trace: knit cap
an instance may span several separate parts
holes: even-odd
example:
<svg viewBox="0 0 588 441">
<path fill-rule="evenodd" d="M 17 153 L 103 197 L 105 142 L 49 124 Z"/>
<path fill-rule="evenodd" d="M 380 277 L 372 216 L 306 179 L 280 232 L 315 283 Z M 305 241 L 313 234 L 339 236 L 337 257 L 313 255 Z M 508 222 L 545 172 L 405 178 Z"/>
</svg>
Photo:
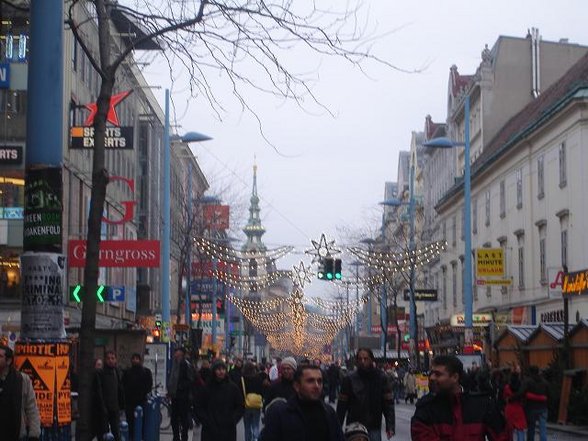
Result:
<svg viewBox="0 0 588 441">
<path fill-rule="evenodd" d="M 287 357 L 283 359 L 281 363 L 282 366 L 288 366 L 295 370 L 297 369 L 297 364 L 296 360 L 292 357 Z"/>
</svg>

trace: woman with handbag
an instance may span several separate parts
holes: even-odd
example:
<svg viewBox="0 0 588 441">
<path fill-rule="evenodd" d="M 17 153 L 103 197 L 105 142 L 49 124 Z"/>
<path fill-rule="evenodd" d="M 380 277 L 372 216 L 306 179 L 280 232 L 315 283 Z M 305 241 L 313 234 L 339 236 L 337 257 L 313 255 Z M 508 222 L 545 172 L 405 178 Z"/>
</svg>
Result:
<svg viewBox="0 0 588 441">
<path fill-rule="evenodd" d="M 242 375 L 241 382 L 244 399 L 244 419 L 245 441 L 258 441 L 260 430 L 260 418 L 262 406 L 262 401 L 263 383 L 261 377 L 257 374 L 257 370 L 255 366 L 252 362 L 246 362 L 242 369 Z"/>
<path fill-rule="evenodd" d="M 244 408 L 242 392 L 239 387 L 229 380 L 225 362 L 219 359 L 214 361 L 212 365 L 212 374 L 205 386 L 199 391 L 194 402 L 194 410 L 198 420 L 202 423 L 201 441 L 237 441 L 237 425 L 243 414 Z"/>
</svg>

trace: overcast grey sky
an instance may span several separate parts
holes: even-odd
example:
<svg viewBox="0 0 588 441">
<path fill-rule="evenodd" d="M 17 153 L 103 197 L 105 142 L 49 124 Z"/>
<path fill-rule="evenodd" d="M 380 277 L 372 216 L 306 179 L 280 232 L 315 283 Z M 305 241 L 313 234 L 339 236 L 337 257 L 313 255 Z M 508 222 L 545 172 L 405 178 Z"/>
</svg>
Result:
<svg viewBox="0 0 588 441">
<path fill-rule="evenodd" d="M 263 138 L 255 119 L 240 108 L 227 93 L 224 103 L 228 111 L 220 122 L 205 100 L 193 100 L 184 113 L 182 84 L 175 83 L 173 94 L 182 131 L 201 131 L 215 139 L 193 147 L 203 170 L 213 183 L 219 174 L 225 181 L 230 180 L 244 197 L 249 198 L 254 154 L 258 165 L 258 188 L 261 201 L 263 223 L 267 230 L 264 239 L 270 248 L 289 243 L 301 251 L 323 232 L 334 238 L 338 226 L 365 229 L 365 223 L 377 221 L 378 204 L 383 198 L 384 182 L 396 180 L 398 151 L 408 149 L 412 130 L 422 131 L 427 113 L 438 123 L 446 119 L 448 73 L 450 66 L 456 64 L 461 74 L 473 74 L 480 63 L 480 55 L 486 43 L 491 48 L 500 35 L 525 37 L 528 28 L 537 27 L 544 40 L 554 41 L 567 37 L 573 43 L 588 44 L 588 0 L 496 0 L 492 1 L 440 0 L 371 0 L 369 13 L 371 22 L 381 32 L 397 30 L 374 43 L 373 52 L 399 66 L 410 70 L 428 66 L 421 74 L 401 73 L 372 63 L 367 65 L 367 76 L 341 60 L 317 57 L 300 60 L 299 68 L 316 70 L 321 79 L 312 88 L 319 98 L 335 115 L 335 118 L 313 105 L 307 113 L 293 104 L 269 96 L 251 95 L 251 104 L 261 119 L 265 134 L 281 152 L 292 157 L 280 157 Z M 164 68 L 154 63 L 144 69 L 149 83 L 169 87 Z M 303 256 L 295 255 L 283 264 L 300 260 Z M 246 218 L 231 220 L 243 225 Z M 333 0 L 334 5 L 345 2 Z M 163 88 L 160 97 L 163 106 Z"/>
</svg>

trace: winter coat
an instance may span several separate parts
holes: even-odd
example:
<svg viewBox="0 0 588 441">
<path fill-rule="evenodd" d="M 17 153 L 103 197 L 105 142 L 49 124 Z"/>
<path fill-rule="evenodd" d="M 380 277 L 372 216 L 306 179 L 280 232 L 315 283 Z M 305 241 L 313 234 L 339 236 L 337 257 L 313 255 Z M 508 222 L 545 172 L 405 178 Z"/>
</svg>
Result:
<svg viewBox="0 0 588 441">
<path fill-rule="evenodd" d="M 272 383 L 268 389 L 264 398 L 264 403 L 263 408 L 265 413 L 266 408 L 274 399 L 279 398 L 283 398 L 287 400 L 294 396 L 295 392 L 293 386 L 293 382 L 287 381 L 285 379 L 281 378 Z"/>
<path fill-rule="evenodd" d="M 343 380 L 337 406 L 337 414 L 341 425 L 343 423 L 347 414 L 347 424 L 354 422 L 359 422 L 369 429 L 377 429 L 381 428 L 382 415 L 384 415 L 387 430 L 395 431 L 395 421 L 394 400 L 392 386 L 386 375 L 381 371 L 373 368 L 365 371 L 357 370 L 353 372 Z"/>
<path fill-rule="evenodd" d="M 403 381 L 405 389 L 405 393 L 407 394 L 414 395 L 416 394 L 416 377 L 415 375 L 410 373 L 406 373 L 406 374 Z"/>
<path fill-rule="evenodd" d="M 122 381 L 124 388 L 125 402 L 126 406 L 134 409 L 135 407 L 144 403 L 153 386 L 152 374 L 150 370 L 140 365 L 134 365 L 124 371 Z"/>
<path fill-rule="evenodd" d="M 465 392 L 455 396 L 436 395 L 431 393 L 426 395 L 417 402 L 415 413 L 411 421 L 411 431 L 412 441 L 483 441 L 487 439 L 491 441 L 508 441 L 508 435 L 505 422 L 490 394 Z"/>
<path fill-rule="evenodd" d="M 244 412 L 244 405 L 242 392 L 239 387 L 226 377 L 221 382 L 213 377 L 199 392 L 194 402 L 194 409 L 197 419 L 202 423 L 201 441 L 236 441 L 237 434 L 236 427 Z"/>
<path fill-rule="evenodd" d="M 2 427 L 2 439 L 9 441 L 16 441 L 23 438 L 40 438 L 40 417 L 32 384 L 30 377 L 26 374 L 18 371 L 11 367 L 3 380 L 3 384 L 0 390 L 0 409 L 2 412 L 0 419 L 9 418 L 11 425 L 7 424 Z"/>
<path fill-rule="evenodd" d="M 510 385 L 511 384 L 505 384 L 503 391 L 503 398 L 507 401 L 504 411 L 505 417 L 509 430 L 522 430 L 527 428 L 527 423 L 524 408 L 522 402 L 513 395 L 515 395 Z"/>
<path fill-rule="evenodd" d="M 305 441 L 309 439 L 309 431 L 314 430 L 306 422 L 297 396 L 295 396 L 290 398 L 287 402 L 277 402 L 269 408 L 264 421 L 264 428 L 260 435 L 259 441 Z M 344 441 L 344 436 L 336 415 L 332 407 L 320 400 L 320 405 L 325 414 L 329 434 L 328 441 Z"/>
</svg>

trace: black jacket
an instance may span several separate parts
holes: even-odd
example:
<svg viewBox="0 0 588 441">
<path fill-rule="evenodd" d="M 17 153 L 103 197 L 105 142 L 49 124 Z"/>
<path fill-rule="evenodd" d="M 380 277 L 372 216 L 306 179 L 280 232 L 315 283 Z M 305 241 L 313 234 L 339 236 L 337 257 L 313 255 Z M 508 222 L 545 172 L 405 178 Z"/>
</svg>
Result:
<svg viewBox="0 0 588 441">
<path fill-rule="evenodd" d="M 337 407 L 337 415 L 342 425 L 347 414 L 347 424 L 357 421 L 370 430 L 381 428 L 381 420 L 384 415 L 387 430 L 395 431 L 395 413 L 392 386 L 385 374 L 376 368 L 365 371 L 356 370 L 343 379 Z"/>
<path fill-rule="evenodd" d="M 227 378 L 220 382 L 213 377 L 199 392 L 194 402 L 194 410 L 198 420 L 202 423 L 201 441 L 236 441 L 236 427 L 244 412 L 244 405 L 242 392 L 239 387 Z"/>
<path fill-rule="evenodd" d="M 428 441 L 432 440 L 443 441 L 483 441 L 487 438 L 492 441 L 507 441 L 508 437 L 505 427 L 505 422 L 490 394 L 484 393 L 470 393 L 466 392 L 455 397 L 430 394 L 426 395 L 417 402 L 415 413 L 411 421 L 411 436 L 413 441 Z"/>
<path fill-rule="evenodd" d="M 125 402 L 126 406 L 133 408 L 145 402 L 147 396 L 151 391 L 153 384 L 151 371 L 147 368 L 140 365 L 134 365 L 124 371 L 122 379 L 124 388 Z"/>
<path fill-rule="evenodd" d="M 266 414 L 264 422 L 265 426 L 260 435 L 259 441 L 307 441 L 311 439 L 311 432 L 313 428 L 306 424 L 299 402 L 298 397 L 294 396 L 286 402 L 278 402 L 271 406 Z M 325 414 L 329 434 L 328 441 L 344 441 L 344 436 L 340 425 L 338 422 L 335 412 L 332 407 L 321 401 L 321 407 Z"/>
<path fill-rule="evenodd" d="M 266 408 L 274 399 L 279 398 L 283 398 L 287 400 L 296 395 L 293 387 L 293 383 L 280 378 L 271 384 L 266 393 L 264 397 L 264 403 L 263 408 L 265 413 Z"/>
</svg>

